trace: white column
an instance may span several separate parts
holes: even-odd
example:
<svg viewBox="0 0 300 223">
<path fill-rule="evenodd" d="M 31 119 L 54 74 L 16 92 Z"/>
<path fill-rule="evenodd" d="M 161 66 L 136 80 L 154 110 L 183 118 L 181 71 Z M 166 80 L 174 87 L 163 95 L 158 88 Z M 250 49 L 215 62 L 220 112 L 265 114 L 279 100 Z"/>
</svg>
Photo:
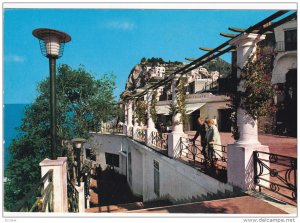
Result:
<svg viewBox="0 0 300 223">
<path fill-rule="evenodd" d="M 137 131 L 139 127 L 138 123 L 138 119 L 136 113 L 137 101 L 135 101 L 134 106 L 134 111 L 135 109 L 134 114 L 135 112 L 134 118 L 133 133 L 133 139 L 136 139 L 136 131 Z"/>
<path fill-rule="evenodd" d="M 157 101 L 159 101 L 159 99 L 162 94 L 164 87 L 162 86 L 160 87 L 158 87 L 157 92 Z"/>
<path fill-rule="evenodd" d="M 176 157 L 183 153 L 185 153 L 186 149 L 180 149 L 180 138 L 182 137 L 186 137 L 187 139 L 187 135 L 183 132 L 183 125 L 181 122 L 181 113 L 176 113 L 178 114 L 173 115 L 172 119 L 173 125 L 172 124 L 173 129 L 171 133 L 169 134 L 168 135 L 168 156 L 171 157 Z M 176 84 L 177 80 L 174 78 L 172 81 L 172 87 L 171 85 L 172 95 L 172 105 L 175 106 L 177 105 L 177 99 Z"/>
<path fill-rule="evenodd" d="M 237 108 L 237 124 L 240 134 L 240 138 L 233 144 L 228 145 L 228 183 L 236 186 L 244 190 L 254 189 L 254 185 L 253 158 L 253 151 L 260 151 L 269 152 L 268 146 L 262 146 L 258 140 L 258 135 L 257 120 L 253 119 L 250 115 L 246 114 L 245 110 L 241 108 Z M 237 77 L 240 78 L 241 74 L 241 70 L 247 63 L 249 59 L 256 51 L 257 43 L 265 38 L 265 35 L 252 34 L 244 34 L 230 41 L 230 45 L 236 46 L 237 54 Z M 244 91 L 243 82 L 240 82 L 237 87 L 237 91 Z"/>
<path fill-rule="evenodd" d="M 237 78 L 240 78 L 241 74 L 241 71 L 247 63 L 249 58 L 256 52 L 257 44 L 261 40 L 265 39 L 265 35 L 251 34 L 245 34 L 241 36 L 232 40 L 229 44 L 236 46 L 237 54 Z M 239 128 L 240 136 L 239 140 L 236 141 L 236 144 L 245 145 L 249 144 L 253 145 L 256 144 L 260 144 L 258 140 L 257 121 L 247 114 L 245 110 L 241 108 L 238 108 L 237 115 L 237 124 Z M 238 83 L 238 91 L 244 91 L 243 82 Z"/>
<path fill-rule="evenodd" d="M 68 212 L 68 208 L 67 187 L 67 157 L 58 157 L 57 160 L 51 160 L 46 158 L 39 164 L 41 168 L 41 174 L 42 178 L 51 168 L 53 171 L 53 196 L 54 208 L 54 212 Z M 48 185 L 44 185 L 45 187 Z"/>
<path fill-rule="evenodd" d="M 124 115 L 125 121 L 123 127 L 123 134 L 125 134 L 126 136 L 127 132 L 128 118 L 128 109 L 127 102 L 124 103 L 124 107 L 125 117 Z"/>
<path fill-rule="evenodd" d="M 78 204 L 79 212 L 85 212 L 85 199 L 84 186 L 84 182 L 81 182 L 80 187 L 79 186 L 75 186 L 75 187 L 78 192 L 79 203 Z"/>
<path fill-rule="evenodd" d="M 148 145 L 152 145 L 151 140 L 152 142 L 152 138 L 151 136 L 152 132 L 157 132 L 156 127 L 155 129 L 155 124 L 151 116 L 151 104 L 153 92 L 152 90 L 148 90 L 147 95 L 147 121 L 146 138 L 146 144 Z"/>
<path fill-rule="evenodd" d="M 130 128 L 134 127 L 133 126 L 132 121 L 133 113 L 132 104 L 132 100 L 129 100 L 127 104 L 127 129 L 126 134 L 129 135 L 130 133 Z"/>
</svg>

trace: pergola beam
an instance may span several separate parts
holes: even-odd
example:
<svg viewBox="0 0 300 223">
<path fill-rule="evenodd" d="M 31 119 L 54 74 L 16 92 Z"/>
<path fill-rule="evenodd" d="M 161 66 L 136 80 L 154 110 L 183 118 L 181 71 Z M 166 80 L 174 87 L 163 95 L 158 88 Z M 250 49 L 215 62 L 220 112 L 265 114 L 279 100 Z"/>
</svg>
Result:
<svg viewBox="0 0 300 223">
<path fill-rule="evenodd" d="M 220 33 L 221 36 L 230 38 L 234 38 L 238 36 L 238 34 L 235 34 L 223 33 L 224 32 Z"/>
<path fill-rule="evenodd" d="M 197 59 L 195 58 L 185 58 L 185 60 L 191 61 L 195 61 Z"/>
<path fill-rule="evenodd" d="M 220 52 L 215 55 L 213 55 L 215 52 L 217 52 L 230 44 L 228 43 L 233 39 L 230 39 L 225 42 L 194 61 L 171 74 L 163 80 L 155 84 L 148 88 L 142 93 L 136 96 L 140 97 L 146 94 L 147 90 L 153 89 L 163 85 L 164 84 L 172 80 L 173 78 L 176 74 L 180 74 L 180 77 L 184 74 L 208 62 L 213 59 L 222 55 L 227 52 L 235 48 L 233 46 L 229 47 L 221 52 Z M 264 25 L 281 16 L 288 12 L 288 10 L 282 10 L 273 14 L 254 25 L 245 30 L 244 32 L 249 33 L 253 32 L 255 30 L 261 30 L 258 34 L 262 34 L 272 29 L 270 27 L 275 28 L 274 24 L 279 24 L 276 26 L 280 25 L 280 22 L 284 19 L 288 21 L 287 17 L 269 26 L 265 28 Z M 291 19 L 292 18 L 291 14 L 290 16 L 287 16 Z M 206 57 L 207 59 L 205 61 L 203 61 Z M 236 36 L 243 34 L 241 33 Z M 213 56 L 209 58 L 211 55 Z"/>
<path fill-rule="evenodd" d="M 201 47 L 198 49 L 205 51 L 211 51 L 215 49 L 213 48 Z M 234 52 L 237 50 L 233 49 L 231 50 L 230 51 L 230 52 Z M 219 50 L 216 52 L 222 52 L 225 50 Z"/>
<path fill-rule="evenodd" d="M 246 29 L 242 28 L 230 27 L 228 28 L 230 31 L 237 32 L 241 33 L 246 31 Z M 258 34 L 260 30 L 254 30 L 250 33 Z M 268 32 L 264 32 L 264 34 L 270 34 L 274 32 L 271 31 L 266 31 Z"/>
</svg>

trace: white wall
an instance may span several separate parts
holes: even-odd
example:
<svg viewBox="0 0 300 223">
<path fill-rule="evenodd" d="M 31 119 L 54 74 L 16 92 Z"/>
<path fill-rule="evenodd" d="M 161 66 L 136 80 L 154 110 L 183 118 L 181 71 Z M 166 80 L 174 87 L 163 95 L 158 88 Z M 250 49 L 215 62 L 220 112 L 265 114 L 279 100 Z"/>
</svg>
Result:
<svg viewBox="0 0 300 223">
<path fill-rule="evenodd" d="M 297 20 L 294 20 L 287 22 L 282 25 L 275 28 L 274 29 L 275 36 L 276 42 L 280 41 L 284 41 L 284 31 L 289 30 L 296 29 L 297 27 Z"/>
<path fill-rule="evenodd" d="M 131 139 L 121 135 L 105 135 L 95 134 L 94 136 L 95 143 L 99 145 L 97 155 L 97 159 L 101 163 L 101 167 L 105 162 L 105 157 L 103 158 L 104 153 L 107 152 L 119 154 L 120 146 L 127 149 L 127 155 L 131 152 L 132 168 L 132 184 L 129 184 L 134 194 L 143 196 L 143 201 L 148 201 L 166 198 L 168 198 L 175 203 L 190 202 L 199 199 L 206 195 L 221 192 L 225 192 L 225 189 L 231 191 L 233 190 L 232 186 L 220 182 L 175 159 L 172 159 L 154 151 L 148 147 L 141 144 Z M 156 160 L 159 164 L 160 186 L 160 198 L 154 192 L 154 160 Z M 120 160 L 120 168 L 117 170 L 122 173 L 126 166 Z M 127 161 L 127 169 L 129 168 L 128 159 Z M 129 177 L 127 171 L 127 179 Z M 127 158 L 125 157 L 123 161 Z"/>
<path fill-rule="evenodd" d="M 283 83 L 287 82 L 286 81 L 286 73 L 291 69 L 297 69 L 297 53 L 295 52 L 280 52 L 275 58 L 274 63 L 274 67 L 272 73 L 272 81 L 271 79 L 272 84 Z"/>
<path fill-rule="evenodd" d="M 149 148 L 129 139 L 129 147 L 133 146 L 139 148 L 139 150 L 143 151 L 143 201 L 149 201 L 164 198 L 169 198 L 174 203 L 190 202 L 197 199 L 201 199 L 204 196 L 208 195 L 208 193 L 212 194 L 220 192 L 225 192 L 225 189 L 231 191 L 234 189 L 230 186 L 220 182 L 181 162 L 177 160 L 167 157 L 156 152 Z M 160 187 L 160 198 L 154 192 L 154 160 L 159 163 Z M 132 162 L 138 161 L 133 159 Z"/>
<path fill-rule="evenodd" d="M 96 163 L 100 164 L 103 170 L 107 167 L 105 157 L 105 152 L 119 155 L 119 168 L 115 168 L 115 170 L 121 174 L 126 175 L 126 164 L 124 160 L 125 159 L 121 157 L 125 155 L 120 154 L 121 149 L 122 150 L 126 151 L 128 150 L 127 145 L 128 145 L 126 137 L 122 135 L 104 134 L 102 134 L 94 133 L 89 140 L 90 147 L 95 148 L 96 150 Z"/>
<path fill-rule="evenodd" d="M 132 191 L 135 195 L 143 195 L 143 155 L 141 151 L 136 147 L 134 146 L 129 146 L 129 152 L 131 152 L 131 156 L 132 162 L 131 161 L 132 180 L 132 184 L 129 183 L 129 185 Z"/>
<path fill-rule="evenodd" d="M 227 101 L 223 101 L 221 102 L 213 102 L 207 103 L 203 106 L 200 109 L 200 115 L 204 118 L 208 117 L 209 118 L 214 118 L 215 115 L 218 120 L 219 118 L 218 109 L 226 109 L 230 108 L 228 106 L 229 102 Z"/>
</svg>

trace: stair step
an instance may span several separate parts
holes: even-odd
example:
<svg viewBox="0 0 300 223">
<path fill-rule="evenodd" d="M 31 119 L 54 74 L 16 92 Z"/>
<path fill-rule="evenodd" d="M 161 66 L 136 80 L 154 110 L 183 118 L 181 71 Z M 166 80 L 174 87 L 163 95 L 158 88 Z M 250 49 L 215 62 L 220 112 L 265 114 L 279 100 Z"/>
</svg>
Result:
<svg viewBox="0 0 300 223">
<path fill-rule="evenodd" d="M 122 204 L 112 205 L 95 207 L 86 209 L 85 212 L 90 213 L 102 213 L 123 212 L 135 210 L 143 209 L 147 208 L 160 207 L 166 206 L 171 204 L 171 202 L 163 200 L 159 200 L 161 201 L 145 202 L 137 202 Z"/>
</svg>

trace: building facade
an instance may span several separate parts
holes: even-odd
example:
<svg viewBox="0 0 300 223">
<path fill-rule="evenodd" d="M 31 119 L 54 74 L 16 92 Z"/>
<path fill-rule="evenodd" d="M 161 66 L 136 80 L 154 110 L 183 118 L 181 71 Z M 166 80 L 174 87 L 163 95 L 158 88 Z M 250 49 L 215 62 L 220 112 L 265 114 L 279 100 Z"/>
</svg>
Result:
<svg viewBox="0 0 300 223">
<path fill-rule="evenodd" d="M 297 20 L 295 19 L 275 28 L 274 31 L 276 43 L 276 56 L 274 62 L 274 67 L 272 73 L 272 83 L 274 87 L 275 91 L 275 96 L 274 100 L 276 104 L 278 109 L 276 115 L 276 130 L 278 133 L 282 132 L 288 135 L 293 136 L 297 136 Z"/>
</svg>

